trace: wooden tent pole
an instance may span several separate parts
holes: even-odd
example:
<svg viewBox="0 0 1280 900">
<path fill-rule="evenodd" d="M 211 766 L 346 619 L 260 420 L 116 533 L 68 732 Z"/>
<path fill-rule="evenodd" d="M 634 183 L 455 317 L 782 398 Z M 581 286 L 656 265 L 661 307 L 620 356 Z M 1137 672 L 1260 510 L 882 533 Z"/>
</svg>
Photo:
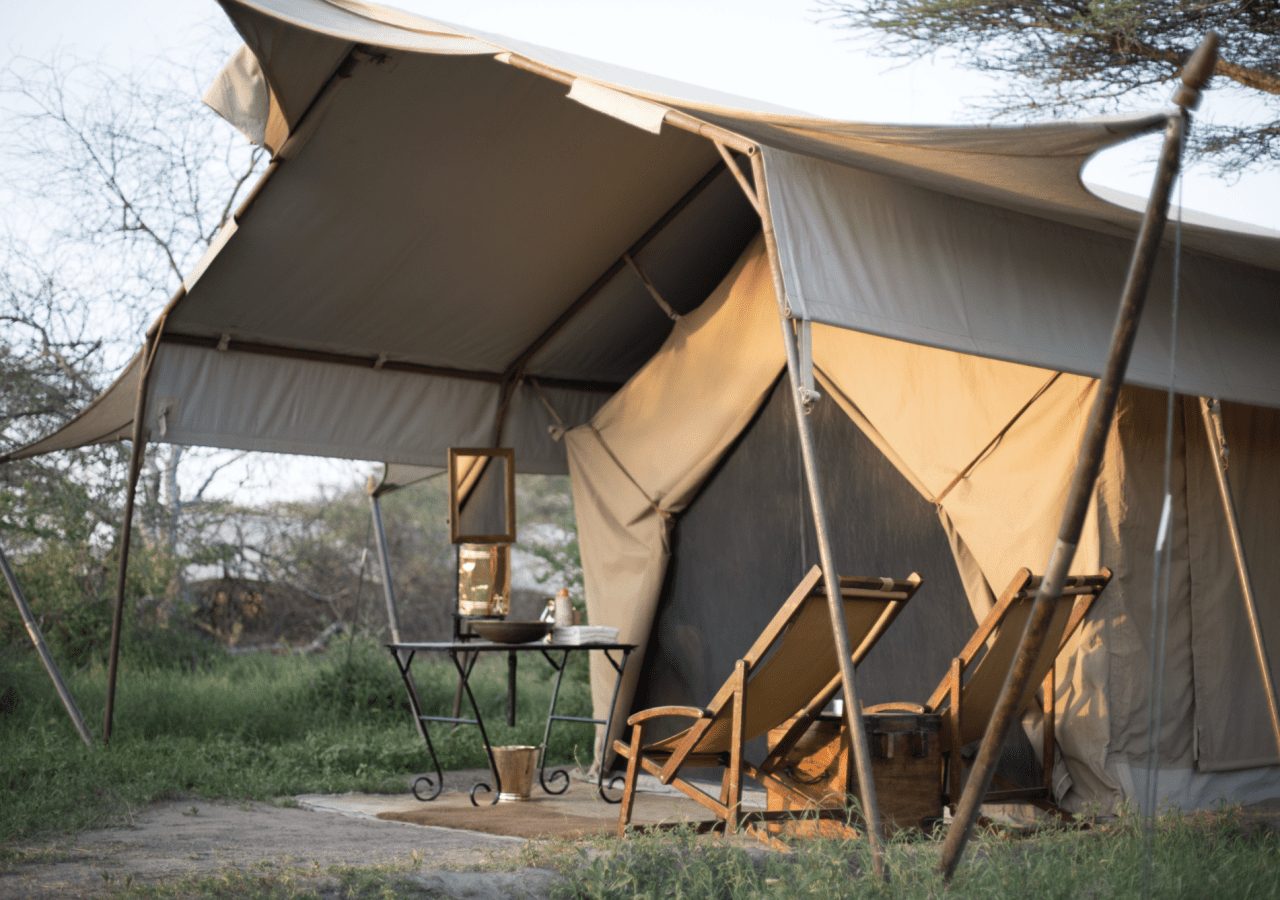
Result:
<svg viewBox="0 0 1280 900">
<path fill-rule="evenodd" d="M 870 754 L 857 688 L 838 573 L 831 543 L 825 507 L 825 497 L 816 460 L 813 431 L 808 413 L 812 398 L 804 395 L 796 334 L 787 312 L 786 296 L 777 251 L 776 238 L 768 208 L 763 159 L 759 153 L 751 155 L 757 209 L 761 211 L 762 228 L 777 300 L 802 460 L 818 547 L 835 646 L 839 661 L 846 723 L 851 746 L 874 873 L 878 879 L 889 879 L 882 844 L 881 826 Z"/>
<path fill-rule="evenodd" d="M 1184 67 L 1181 86 L 1173 98 L 1177 108 L 1170 114 L 1155 179 L 1139 231 L 1112 334 L 1108 359 L 1096 392 L 1054 546 L 1032 606 L 1016 657 L 1006 678 L 947 834 L 939 867 L 946 880 L 953 876 L 987 793 L 1007 735 L 1020 710 L 1019 701 L 1024 694 L 1051 621 L 1055 599 L 1059 595 L 1075 553 L 1093 491 L 1151 279 L 1166 221 L 1171 188 L 1178 173 L 1190 111 L 1198 105 L 1200 92 L 1213 73 L 1217 55 L 1217 34 L 1210 32 Z"/>
<path fill-rule="evenodd" d="M 1232 492 L 1227 472 L 1227 446 L 1219 400 L 1202 397 L 1198 400 L 1213 462 L 1213 467 L 1219 494 L 1230 537 L 1235 565 L 1256 658 L 1259 668 L 1277 751 L 1280 755 L 1280 706 L 1271 674 L 1271 663 L 1264 639 Z"/>
<path fill-rule="evenodd" d="M 163 314 L 144 346 L 131 434 L 131 451 L 128 472 L 125 505 L 121 524 L 119 557 L 108 662 L 107 685 L 103 730 L 103 743 L 108 745 L 112 732 L 121 636 L 133 518 L 137 489 L 146 443 L 145 418 L 147 406 L 146 400 L 150 373 L 159 345 L 159 338 L 165 319 Z"/>
<path fill-rule="evenodd" d="M 27 602 L 21 587 L 1 547 L 0 549 L 0 569 L 12 595 L 29 636 L 77 732 L 86 746 L 92 746 L 92 738 L 80 709 L 60 673 L 37 622 Z"/>
</svg>

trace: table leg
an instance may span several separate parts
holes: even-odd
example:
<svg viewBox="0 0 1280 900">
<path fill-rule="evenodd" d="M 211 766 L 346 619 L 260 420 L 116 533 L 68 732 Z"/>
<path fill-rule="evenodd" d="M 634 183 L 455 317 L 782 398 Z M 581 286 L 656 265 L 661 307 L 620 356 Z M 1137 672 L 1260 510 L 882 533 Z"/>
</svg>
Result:
<svg viewBox="0 0 1280 900">
<path fill-rule="evenodd" d="M 411 791 L 419 801 L 427 802 L 435 799 L 441 793 L 443 785 L 443 774 L 430 735 L 427 721 L 422 715 L 420 699 L 411 674 L 411 667 L 415 654 L 411 650 L 403 659 L 397 650 L 391 649 L 391 653 L 405 685 L 415 723 L 426 745 L 435 773 L 434 779 L 429 775 L 420 775 L 413 780 Z"/>
<path fill-rule="evenodd" d="M 475 782 L 470 791 L 470 801 L 475 806 L 479 806 L 475 794 L 481 790 L 493 793 L 491 805 L 497 803 L 502 790 L 501 779 L 496 764 L 491 744 L 486 731 L 479 708 L 469 685 L 469 679 L 474 662 L 474 658 L 468 666 L 460 662 L 456 653 L 449 654 L 458 672 L 464 693 L 471 706 L 474 717 L 474 723 L 479 728 L 483 744 L 488 760 L 494 783 L 492 787 L 484 782 Z"/>
<path fill-rule="evenodd" d="M 559 789 L 549 786 L 545 768 L 546 758 L 550 744 L 549 740 L 553 722 L 558 720 L 555 712 L 569 651 L 562 651 L 558 665 L 549 652 L 543 651 L 542 655 L 556 671 L 556 675 L 539 758 L 539 783 L 546 793 L 556 795 L 566 793 L 570 783 L 570 776 L 564 768 L 555 769 L 550 774 L 550 780 L 553 784 L 557 781 L 563 782 Z"/>
<path fill-rule="evenodd" d="M 620 803 L 622 798 L 612 799 L 605 792 L 604 778 L 605 774 L 605 763 L 609 753 L 609 736 L 611 732 L 616 703 L 625 669 L 631 650 L 623 648 L 621 660 L 615 661 L 609 650 L 603 651 L 606 658 L 615 670 L 616 674 L 615 684 L 611 696 L 608 715 L 605 723 L 605 738 L 598 761 L 598 770 L 597 791 L 602 800 L 608 803 Z M 620 784 L 625 782 L 625 776 L 615 776 L 609 783 L 608 790 L 620 790 Z"/>
</svg>

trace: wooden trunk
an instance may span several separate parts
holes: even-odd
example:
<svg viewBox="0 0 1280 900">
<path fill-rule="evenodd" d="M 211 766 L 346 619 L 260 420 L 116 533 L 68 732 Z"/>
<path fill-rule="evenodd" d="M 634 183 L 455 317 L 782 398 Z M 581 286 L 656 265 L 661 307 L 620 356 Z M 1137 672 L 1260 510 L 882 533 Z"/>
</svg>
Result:
<svg viewBox="0 0 1280 900">
<path fill-rule="evenodd" d="M 942 815 L 942 765 L 939 741 L 940 716 L 932 714 L 864 715 L 880 812 L 886 829 L 927 828 Z M 794 812 L 801 821 L 785 824 L 787 834 L 837 836 L 849 834 L 841 820 L 802 820 L 806 811 L 844 808 L 847 798 L 857 798 L 856 777 L 842 717 L 824 716 L 815 721 L 787 756 L 782 770 L 800 793 L 809 798 L 806 804 L 767 784 L 767 810 Z M 768 740 L 771 749 L 787 731 L 787 724 L 771 731 Z M 784 826 L 772 823 L 770 832 L 779 834 Z"/>
</svg>

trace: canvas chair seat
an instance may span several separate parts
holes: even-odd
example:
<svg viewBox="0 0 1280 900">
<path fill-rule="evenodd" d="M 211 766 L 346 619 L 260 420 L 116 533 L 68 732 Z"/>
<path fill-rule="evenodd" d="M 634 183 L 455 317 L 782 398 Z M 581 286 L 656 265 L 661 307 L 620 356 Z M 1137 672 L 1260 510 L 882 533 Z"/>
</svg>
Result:
<svg viewBox="0 0 1280 900">
<path fill-rule="evenodd" d="M 770 654 L 749 673 L 744 729 L 747 741 L 759 737 L 782 721 L 786 721 L 838 677 L 839 665 L 830 631 L 830 616 L 824 592 L 819 585 L 807 595 Z M 888 599 L 882 601 L 859 594 L 849 594 L 844 603 L 848 639 L 856 660 L 862 659 L 883 630 L 875 627 L 890 609 L 895 617 L 901 606 Z M 731 702 L 713 717 L 689 752 L 697 754 L 727 753 L 731 743 L 732 706 Z M 649 750 L 673 750 L 681 745 L 695 726 L 655 743 Z M 842 579 L 842 586 L 853 583 L 855 579 Z M 885 580 L 892 587 L 895 582 Z"/>
<path fill-rule="evenodd" d="M 869 714 L 898 711 L 935 712 L 942 715 L 941 744 L 947 756 L 949 798 L 956 799 L 960 790 L 965 748 L 982 738 L 995 711 L 1008 672 L 1012 669 L 1041 579 L 1024 568 L 1019 570 L 983 622 L 979 625 L 925 704 L 905 703 L 883 703 L 864 709 Z M 1054 760 L 1054 720 L 1055 666 L 1057 658 L 1111 578 L 1111 570 L 1104 567 L 1098 575 L 1068 577 L 1055 601 L 1046 634 L 1017 708 L 1019 716 L 1033 704 L 1037 692 L 1043 688 L 1045 721 L 1043 754 L 1044 784 L 1032 790 L 1003 791 L 1003 795 L 1026 794 L 1026 800 L 1048 795 Z"/>
<path fill-rule="evenodd" d="M 768 764 L 757 767 L 742 764 L 743 745 L 798 715 L 811 721 L 840 689 L 840 669 L 820 567 L 813 566 L 735 668 L 735 672 L 706 707 L 663 707 L 635 714 L 628 720 L 633 729 L 630 742 L 616 741 L 613 747 L 628 763 L 619 827 L 623 833 L 630 818 L 636 775 L 641 768 L 671 784 L 716 813 L 730 831 L 738 827 L 738 788 L 743 771 L 768 777 Z M 870 578 L 840 578 L 848 642 L 855 665 L 864 657 L 921 584 L 920 576 L 913 574 L 905 580 Z M 703 768 L 726 767 L 722 797 L 717 801 L 676 775 L 682 767 Z M 674 735 L 646 744 L 642 736 L 645 721 L 669 715 L 684 715 L 695 722 Z"/>
</svg>

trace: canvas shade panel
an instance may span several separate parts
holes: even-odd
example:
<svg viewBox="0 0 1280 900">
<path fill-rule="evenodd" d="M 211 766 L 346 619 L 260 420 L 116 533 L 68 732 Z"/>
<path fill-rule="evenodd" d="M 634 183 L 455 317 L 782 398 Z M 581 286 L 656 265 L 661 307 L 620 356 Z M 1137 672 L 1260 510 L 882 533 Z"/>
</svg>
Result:
<svg viewBox="0 0 1280 900">
<path fill-rule="evenodd" d="M 494 445 L 500 387 L 492 383 L 403 372 L 357 368 L 231 351 L 162 344 L 151 377 L 147 427 L 158 440 L 179 444 L 333 456 L 354 459 L 384 459 L 413 466 L 445 460 L 450 446 L 489 446 Z M 557 424 L 533 389 L 523 385 L 514 395 L 503 438 L 516 452 L 522 471 L 556 474 L 564 472 L 563 446 L 551 431 Z M 586 421 L 606 398 L 606 394 L 543 389 L 542 393 L 567 422 Z"/>
<path fill-rule="evenodd" d="M 649 136 L 565 100 L 557 85 L 484 59 L 404 55 L 358 62 L 347 77 L 335 81 L 313 114 L 320 117 L 262 189 L 235 234 L 169 315 L 166 333 L 218 336 L 282 346 L 365 355 L 463 370 L 500 374 L 653 223 L 718 162 L 708 143 L 680 132 Z M 620 320 L 604 344 L 619 344 Z"/>
<path fill-rule="evenodd" d="M 141 351 L 133 357 L 112 386 L 58 430 L 48 436 L 0 457 L 0 463 L 9 458 L 19 459 L 56 451 L 127 438 L 131 435 L 143 363 L 143 355 Z"/>
<path fill-rule="evenodd" d="M 670 518 L 680 511 L 763 402 L 784 364 L 772 278 L 761 240 L 757 239 L 701 307 L 678 321 L 663 348 L 586 425 L 567 432 L 566 440 L 582 557 L 589 619 L 620 628 L 619 640 L 646 645 L 668 560 L 667 533 Z M 607 662 L 593 660 L 592 697 L 596 711 L 608 708 L 612 678 L 603 677 Z M 624 720 L 643 661 L 643 648 L 628 668 L 619 697 L 619 727 Z"/>
<path fill-rule="evenodd" d="M 788 302 L 799 317 L 908 341 L 1067 372 L 1096 374 L 1102 371 L 1121 287 L 1132 251 L 1132 239 L 966 198 L 827 160 L 765 148 L 766 172 Z M 1271 269 L 1227 261 L 1185 249 L 1181 263 L 1180 314 L 1183 323 L 1176 386 L 1184 393 L 1215 395 L 1255 404 L 1280 406 L 1280 358 L 1271 349 L 1280 333 L 1280 253 L 1270 260 Z M 1144 318 L 1126 375 L 1127 382 L 1159 387 L 1168 381 L 1167 329 L 1154 324 L 1168 321 L 1172 261 L 1167 249 L 1155 270 Z"/>
</svg>

